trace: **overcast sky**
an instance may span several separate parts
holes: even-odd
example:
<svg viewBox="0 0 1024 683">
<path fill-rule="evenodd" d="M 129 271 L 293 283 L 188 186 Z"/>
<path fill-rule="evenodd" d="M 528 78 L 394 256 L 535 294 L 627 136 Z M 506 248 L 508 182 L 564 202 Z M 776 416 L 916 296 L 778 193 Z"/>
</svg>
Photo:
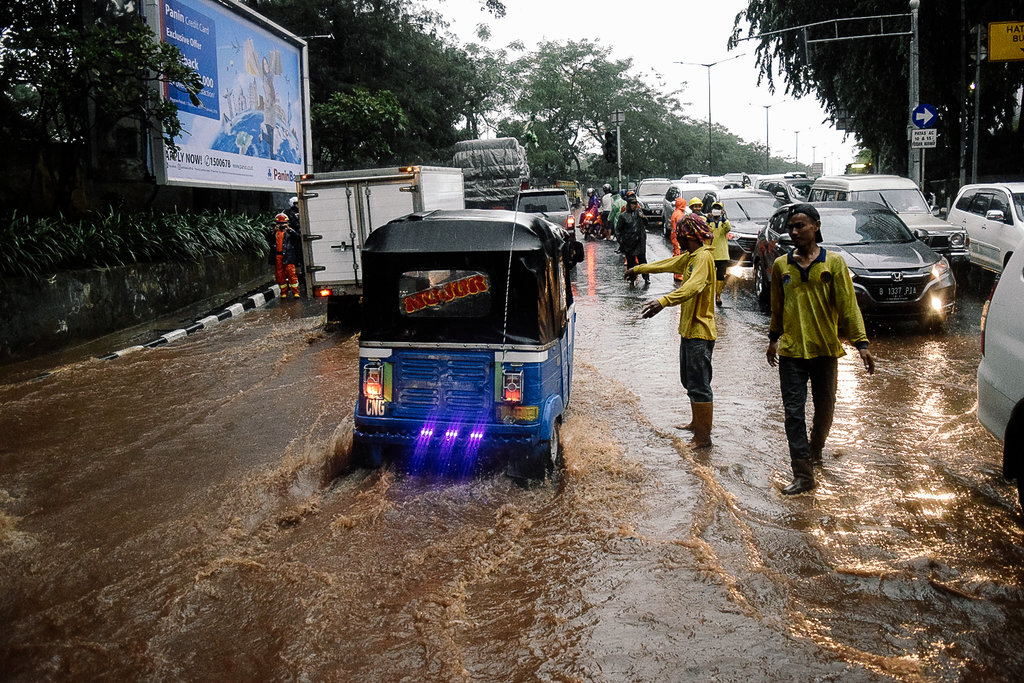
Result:
<svg viewBox="0 0 1024 683">
<path fill-rule="evenodd" d="M 490 46 L 497 49 L 519 39 L 531 50 L 542 40 L 563 42 L 589 39 L 605 46 L 611 41 L 613 59 L 633 58 L 635 72 L 645 74 L 652 69 L 661 74 L 667 84 L 686 85 L 681 96 L 685 114 L 706 124 L 708 117 L 708 69 L 674 62 L 712 63 L 742 53 L 746 55 L 711 67 L 711 115 L 713 124 L 722 125 L 746 141 L 764 143 L 766 132 L 766 105 L 771 105 L 767 119 L 771 155 L 791 158 L 798 153 L 800 163 L 823 162 L 825 173 L 842 173 L 846 163 L 852 162 L 856 148 L 851 137 L 843 143 L 843 133 L 822 122 L 826 114 L 812 96 L 798 100 L 785 96 L 782 78 L 776 78 L 777 92 L 772 96 L 766 85 L 756 86 L 757 74 L 754 64 L 754 41 L 746 41 L 730 53 L 725 46 L 736 14 L 746 7 L 746 0 L 635 0 L 627 2 L 604 0 L 505 0 L 507 15 L 499 20 L 480 10 L 480 0 L 424 0 L 425 5 L 439 10 L 451 23 L 450 30 L 463 43 L 476 42 L 475 27 L 480 23 L 490 24 L 492 35 Z M 755 173 L 764 169 L 741 169 Z"/>
</svg>

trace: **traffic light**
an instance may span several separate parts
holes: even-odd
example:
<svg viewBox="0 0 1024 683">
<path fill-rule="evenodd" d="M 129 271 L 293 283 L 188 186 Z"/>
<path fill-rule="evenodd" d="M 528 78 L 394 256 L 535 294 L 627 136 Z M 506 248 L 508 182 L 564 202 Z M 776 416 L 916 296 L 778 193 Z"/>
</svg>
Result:
<svg viewBox="0 0 1024 683">
<path fill-rule="evenodd" d="M 808 57 L 807 32 L 805 28 L 797 38 L 796 49 L 796 55 L 798 63 L 803 64 L 808 64 Z"/>
<path fill-rule="evenodd" d="M 609 162 L 615 163 L 617 160 L 617 137 L 615 132 L 609 130 L 605 132 L 604 153 L 604 159 Z"/>
</svg>

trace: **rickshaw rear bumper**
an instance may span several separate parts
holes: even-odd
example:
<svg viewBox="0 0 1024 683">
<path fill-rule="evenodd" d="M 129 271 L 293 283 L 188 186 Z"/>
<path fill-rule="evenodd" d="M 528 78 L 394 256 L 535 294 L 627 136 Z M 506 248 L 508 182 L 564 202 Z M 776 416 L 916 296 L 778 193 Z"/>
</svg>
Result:
<svg viewBox="0 0 1024 683">
<path fill-rule="evenodd" d="M 495 470 L 521 459 L 534 459 L 542 445 L 544 432 L 542 423 L 518 424 L 485 423 L 463 424 L 448 422 L 397 421 L 393 419 L 379 420 L 357 419 L 353 432 L 354 444 L 372 454 L 370 458 L 374 463 L 395 462 L 414 472 L 427 471 L 466 474 L 486 470 Z"/>
</svg>

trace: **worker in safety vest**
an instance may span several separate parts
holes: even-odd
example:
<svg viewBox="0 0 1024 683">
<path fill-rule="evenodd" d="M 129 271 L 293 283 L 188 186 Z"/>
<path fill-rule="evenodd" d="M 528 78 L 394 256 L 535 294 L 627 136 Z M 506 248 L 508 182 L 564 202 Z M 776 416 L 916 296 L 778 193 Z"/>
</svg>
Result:
<svg viewBox="0 0 1024 683">
<path fill-rule="evenodd" d="M 279 213 L 275 218 L 275 228 L 268 233 L 268 243 L 270 247 L 269 263 L 274 266 L 276 282 L 280 287 L 282 298 L 290 297 L 295 298 L 300 298 L 296 268 L 301 259 L 301 247 L 300 236 L 289 224 L 289 217 L 284 213 Z"/>
</svg>

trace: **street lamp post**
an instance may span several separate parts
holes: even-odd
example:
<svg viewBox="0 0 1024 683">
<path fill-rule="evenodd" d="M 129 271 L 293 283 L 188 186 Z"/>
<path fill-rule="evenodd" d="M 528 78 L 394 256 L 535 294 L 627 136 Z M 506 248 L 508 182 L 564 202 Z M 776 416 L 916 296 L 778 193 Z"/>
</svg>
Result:
<svg viewBox="0 0 1024 683">
<path fill-rule="evenodd" d="M 745 52 L 733 56 L 710 63 L 676 62 L 674 63 L 695 66 L 701 66 L 707 68 L 708 90 L 708 174 L 713 176 L 712 163 L 712 106 L 711 83 L 711 68 L 721 63 L 744 56 Z"/>
<path fill-rule="evenodd" d="M 765 105 L 760 105 L 765 109 L 766 131 L 766 145 L 765 168 L 765 173 L 769 174 L 770 154 L 769 129 L 769 109 L 774 106 L 786 102 L 787 100 L 780 101 Z"/>
</svg>

